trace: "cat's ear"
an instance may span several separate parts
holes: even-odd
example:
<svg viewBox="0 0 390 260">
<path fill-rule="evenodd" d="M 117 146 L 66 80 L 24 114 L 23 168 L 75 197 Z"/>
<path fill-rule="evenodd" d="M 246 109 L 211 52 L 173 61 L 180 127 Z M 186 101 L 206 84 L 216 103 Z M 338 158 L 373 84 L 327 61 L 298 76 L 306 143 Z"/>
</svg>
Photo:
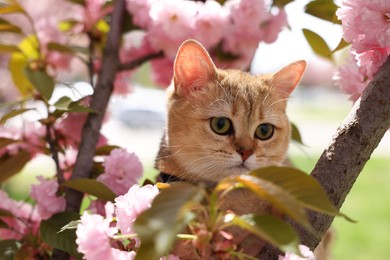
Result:
<svg viewBox="0 0 390 260">
<path fill-rule="evenodd" d="M 274 74 L 271 78 L 272 85 L 279 90 L 287 97 L 293 91 L 300 81 L 306 67 L 306 63 L 303 59 L 298 61 L 294 62 L 284 67 Z"/>
<path fill-rule="evenodd" d="M 200 89 L 205 86 L 208 82 L 216 78 L 216 68 L 211 58 L 205 48 L 201 44 L 194 40 L 186 40 L 180 47 L 176 56 L 174 64 L 174 79 L 175 91 L 179 94 L 186 95 L 192 92 Z"/>
</svg>

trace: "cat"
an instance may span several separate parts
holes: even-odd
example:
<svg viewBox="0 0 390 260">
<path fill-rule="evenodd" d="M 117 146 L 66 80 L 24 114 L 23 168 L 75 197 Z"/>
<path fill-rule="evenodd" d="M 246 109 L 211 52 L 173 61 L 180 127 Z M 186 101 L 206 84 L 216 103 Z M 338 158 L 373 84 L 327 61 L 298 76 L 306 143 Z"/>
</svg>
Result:
<svg viewBox="0 0 390 260">
<path fill-rule="evenodd" d="M 299 83 L 306 67 L 306 62 L 302 60 L 294 62 L 284 67 L 275 73 L 257 76 L 238 70 L 225 70 L 216 68 L 207 50 L 198 42 L 194 40 L 186 40 L 179 49 L 174 64 L 174 73 L 173 82 L 168 89 L 168 100 L 167 105 L 168 117 L 166 129 L 156 161 L 156 167 L 161 172 L 158 180 L 165 182 L 176 181 L 184 181 L 211 187 L 225 177 L 240 175 L 257 168 L 274 165 L 285 165 L 286 157 L 291 134 L 291 127 L 286 112 L 287 101 L 290 94 Z M 237 214 L 256 213 L 260 214 L 269 213 L 276 214 L 270 206 L 246 190 L 240 189 L 229 193 L 222 205 L 222 210 L 230 210 Z M 182 251 L 175 250 L 182 260 L 194 258 Z M 248 253 L 253 255 L 262 247 L 257 244 L 255 249 L 245 246 Z M 242 244 L 254 242 L 253 237 L 241 238 Z M 240 232 L 232 231 L 239 237 Z"/>
</svg>

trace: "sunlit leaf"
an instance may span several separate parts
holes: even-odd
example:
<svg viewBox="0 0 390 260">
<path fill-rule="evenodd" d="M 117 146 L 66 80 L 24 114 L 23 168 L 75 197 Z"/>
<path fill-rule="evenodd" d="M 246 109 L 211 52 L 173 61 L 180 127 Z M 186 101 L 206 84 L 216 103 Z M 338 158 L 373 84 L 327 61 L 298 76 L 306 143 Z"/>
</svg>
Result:
<svg viewBox="0 0 390 260">
<path fill-rule="evenodd" d="M 0 149 L 4 148 L 5 147 L 10 144 L 18 142 L 18 140 L 11 139 L 2 137 L 0 137 Z"/>
<path fill-rule="evenodd" d="M 233 177 L 228 178 L 222 181 L 217 187 L 218 190 L 222 187 L 226 187 L 226 183 L 233 183 L 237 182 L 250 190 L 261 198 L 269 202 L 273 206 L 282 212 L 286 214 L 292 218 L 307 229 L 311 229 L 306 212 L 297 200 L 291 193 L 289 189 L 287 189 L 282 185 L 277 180 L 262 178 L 262 176 L 257 176 L 257 171 L 260 171 L 262 169 L 250 171 L 250 175 L 241 175 Z"/>
<path fill-rule="evenodd" d="M 26 77 L 24 73 L 24 68 L 28 65 L 28 61 L 25 55 L 20 53 L 13 53 L 10 58 L 9 63 L 9 70 L 14 83 L 17 88 L 23 97 L 24 96 L 25 96 L 32 92 L 33 87 L 31 83 Z"/>
<path fill-rule="evenodd" d="M 21 151 L 16 154 L 11 156 L 5 155 L 3 155 L 0 159 L 0 183 L 4 182 L 6 180 L 12 176 L 20 172 L 31 158 L 31 154 L 29 152 L 25 151 Z"/>
<path fill-rule="evenodd" d="M 60 185 L 70 188 L 74 189 L 78 191 L 86 193 L 94 196 L 100 199 L 113 202 L 116 197 L 115 193 L 109 189 L 106 185 L 93 179 L 77 179 L 73 180 L 70 180 L 63 183 Z"/>
<path fill-rule="evenodd" d="M 22 51 L 28 59 L 32 60 L 39 59 L 40 54 L 39 51 L 39 42 L 36 36 L 34 35 L 30 35 L 26 37 L 19 43 L 18 47 L 22 50 Z"/>
<path fill-rule="evenodd" d="M 326 193 L 322 187 L 314 178 L 298 169 L 287 167 L 279 167 L 273 166 L 258 169 L 250 172 L 250 175 L 268 181 L 288 192 L 298 201 L 300 205 L 306 208 L 324 213 L 335 216 L 342 216 L 350 220 L 350 219 L 336 209 L 331 203 Z"/>
<path fill-rule="evenodd" d="M 28 79 L 39 92 L 46 100 L 50 99 L 54 90 L 55 84 L 53 77 L 49 76 L 46 71 L 42 70 L 33 70 L 29 67 L 25 67 L 25 75 L 26 75 Z"/>
<path fill-rule="evenodd" d="M 331 51 L 333 52 L 331 53 L 333 53 L 342 49 L 348 46 L 349 44 L 350 43 L 346 42 L 342 37 L 339 43 L 335 49 Z"/>
<path fill-rule="evenodd" d="M 12 110 L 4 115 L 0 120 L 0 125 L 5 124 L 7 120 L 11 119 L 12 118 L 22 114 L 28 111 L 34 110 L 36 109 L 30 108 L 24 108 L 22 109 L 16 109 Z"/>
<path fill-rule="evenodd" d="M 314 52 L 318 55 L 322 57 L 327 59 L 332 60 L 331 51 L 329 47 L 322 37 L 320 36 L 316 33 L 310 30 L 306 29 L 302 29 L 305 37 Z"/>
<path fill-rule="evenodd" d="M 19 52 L 20 52 L 20 50 L 17 46 L 13 45 L 0 44 L 0 52 L 8 53 Z"/>
<path fill-rule="evenodd" d="M 1 240 L 0 243 L 0 259 L 8 260 L 12 260 L 15 259 L 15 255 L 18 250 L 21 246 L 21 244 L 19 241 L 12 239 L 8 239 L 10 240 Z"/>
<path fill-rule="evenodd" d="M 82 256 L 77 250 L 77 246 L 75 242 L 76 238 L 75 229 L 67 229 L 62 232 L 58 232 L 70 222 L 80 219 L 80 214 L 73 212 L 62 212 L 52 216 L 50 219 L 41 221 L 40 230 L 41 236 L 43 241 L 55 248 L 62 250 L 77 258 L 81 260 Z"/>
<path fill-rule="evenodd" d="M 255 215 L 251 214 L 239 216 L 236 216 L 232 214 L 227 214 L 225 219 L 229 223 L 233 225 L 237 226 L 250 232 L 260 237 L 275 246 L 286 252 L 290 252 L 294 253 L 299 254 L 298 244 L 300 240 L 298 235 L 292 227 L 282 220 L 277 218 L 270 215 Z"/>
<path fill-rule="evenodd" d="M 291 123 L 291 139 L 298 143 L 303 145 L 302 138 L 300 134 L 299 130 L 295 124 Z"/>
<path fill-rule="evenodd" d="M 204 191 L 199 187 L 186 183 L 175 183 L 168 188 L 161 191 L 159 195 L 153 201 L 151 208 L 142 213 L 135 221 L 134 229 L 141 239 L 141 247 L 137 250 L 136 260 L 145 259 L 158 259 L 162 256 L 167 254 L 174 244 L 177 233 L 183 230 L 187 223 L 194 218 L 194 214 L 188 209 L 194 204 L 198 203 L 202 200 Z"/>
<path fill-rule="evenodd" d="M 16 4 L 11 4 L 13 5 L 8 5 L 0 6 L 0 15 L 5 14 L 20 13 L 24 13 L 24 11 L 22 7 L 20 5 Z"/>
<path fill-rule="evenodd" d="M 62 232 L 66 230 L 73 229 L 77 229 L 78 224 L 82 223 L 81 222 L 81 220 L 76 220 L 69 222 L 69 223 L 62 227 L 61 228 L 60 232 L 59 230 L 58 233 Z"/>
<path fill-rule="evenodd" d="M 65 20 L 60 22 L 59 22 L 58 26 L 60 30 L 60 31 L 64 32 L 68 32 L 70 30 L 75 26 L 78 24 L 80 24 L 80 21 L 76 20 Z"/>
<path fill-rule="evenodd" d="M 316 0 L 308 3 L 305 7 L 305 12 L 316 17 L 333 23 L 340 24 L 341 24 L 341 21 L 337 19 L 336 12 L 338 8 L 338 7 L 333 1 L 325 0 Z"/>
</svg>

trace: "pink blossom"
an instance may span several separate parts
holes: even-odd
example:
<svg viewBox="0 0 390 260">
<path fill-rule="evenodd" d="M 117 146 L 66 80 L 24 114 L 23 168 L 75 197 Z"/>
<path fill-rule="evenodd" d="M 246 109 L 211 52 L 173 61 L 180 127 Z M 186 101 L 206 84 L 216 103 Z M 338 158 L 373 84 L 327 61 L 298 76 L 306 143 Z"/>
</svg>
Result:
<svg viewBox="0 0 390 260">
<path fill-rule="evenodd" d="M 41 183 L 32 186 L 30 196 L 37 201 L 37 208 L 39 213 L 43 219 L 47 219 L 56 213 L 64 211 L 66 206 L 66 202 L 64 197 L 59 197 L 56 195 L 59 186 L 57 181 L 55 179 L 47 180 L 42 176 L 38 176 L 37 178 Z"/>
<path fill-rule="evenodd" d="M 72 146 L 70 147 L 74 148 L 78 148 L 79 144 L 81 140 L 81 135 L 83 127 L 87 117 L 87 113 L 68 113 L 55 127 L 56 129 L 62 137 L 62 141 L 64 145 Z M 101 133 L 99 139 L 97 146 L 98 147 L 102 146 L 107 144 L 107 140 Z"/>
<path fill-rule="evenodd" d="M 269 20 L 262 25 L 262 29 L 264 30 L 264 36 L 263 41 L 267 43 L 271 43 L 277 40 L 277 38 L 282 28 L 287 27 L 288 23 L 287 19 L 287 15 L 284 9 L 280 9 L 277 11 L 279 11 L 277 15 L 272 16 Z"/>
<path fill-rule="evenodd" d="M 143 169 L 142 165 L 137 156 L 133 153 L 129 153 L 123 149 L 115 149 L 111 151 L 110 155 L 105 158 L 103 165 L 106 171 L 98 177 L 97 180 L 105 184 L 111 189 L 118 195 L 125 194 L 131 186 L 137 183 L 139 179 L 142 175 Z"/>
<path fill-rule="evenodd" d="M 84 254 L 85 259 L 115 259 L 115 254 L 114 250 L 111 246 L 110 241 L 113 236 L 117 233 L 117 229 L 110 226 L 111 220 L 106 219 L 105 220 L 103 216 L 95 214 L 91 215 L 86 212 L 85 211 L 81 218 L 81 223 L 77 227 L 76 234 L 77 236 L 76 243 L 78 246 L 78 251 Z"/>
<path fill-rule="evenodd" d="M 390 1 L 376 0 L 369 1 L 361 0 L 343 0 L 340 9 L 337 10 L 336 14 L 342 22 L 343 34 L 344 39 L 352 44 L 353 47 L 358 53 L 363 52 L 369 49 L 389 47 L 390 43 Z"/>
<path fill-rule="evenodd" d="M 340 87 L 345 93 L 350 95 L 350 99 L 355 102 L 360 96 L 362 92 L 368 84 L 368 78 L 363 69 L 358 67 L 357 63 L 353 56 L 350 56 L 345 64 L 339 67 L 333 79 L 336 80 L 336 85 Z"/>
<path fill-rule="evenodd" d="M 22 237 L 30 233 L 35 235 L 37 233 L 41 219 L 35 207 L 34 208 L 31 204 L 20 201 L 15 201 L 8 197 L 8 194 L 2 190 L 0 190 L 0 209 L 10 212 L 13 216 L 4 216 L 0 218 L 3 222 L 7 224 L 8 228 L 0 228 L 0 239 L 22 239 Z"/>
<path fill-rule="evenodd" d="M 193 38 L 201 42 L 203 46 L 207 49 L 211 48 L 218 44 L 222 39 L 228 28 L 229 24 L 229 11 L 221 6 L 217 1 L 207 1 L 204 3 L 200 2 L 196 2 L 197 13 L 194 26 L 195 30 L 193 35 Z"/>
<path fill-rule="evenodd" d="M 157 83 L 159 85 L 165 87 L 169 86 L 172 80 L 173 76 L 173 60 L 167 59 L 155 59 L 151 61 L 151 66 L 153 81 Z"/>
<path fill-rule="evenodd" d="M 126 3 L 127 10 L 133 15 L 133 23 L 145 29 L 146 28 L 150 25 L 151 21 L 150 16 L 150 9 L 152 4 L 158 0 L 127 0 Z"/>
<path fill-rule="evenodd" d="M 148 185 L 141 187 L 137 185 L 132 186 L 126 194 L 120 196 L 115 199 L 116 210 L 117 224 L 118 229 L 120 230 L 122 234 L 133 234 L 134 232 L 132 227 L 135 220 L 137 216 L 145 210 L 150 208 L 152 202 L 154 198 L 159 192 L 158 188 L 156 186 Z"/>
<path fill-rule="evenodd" d="M 290 253 L 286 253 L 285 256 L 279 256 L 278 260 L 315 260 L 315 258 L 314 254 L 308 247 L 303 245 L 299 245 L 299 250 L 303 257 Z"/>
<path fill-rule="evenodd" d="M 377 73 L 380 68 L 386 61 L 390 54 L 390 44 L 388 47 L 384 48 L 376 48 L 360 53 L 356 54 L 356 58 L 358 61 L 358 66 L 362 67 L 362 68 L 370 79 L 372 79 L 375 74 Z"/>
</svg>

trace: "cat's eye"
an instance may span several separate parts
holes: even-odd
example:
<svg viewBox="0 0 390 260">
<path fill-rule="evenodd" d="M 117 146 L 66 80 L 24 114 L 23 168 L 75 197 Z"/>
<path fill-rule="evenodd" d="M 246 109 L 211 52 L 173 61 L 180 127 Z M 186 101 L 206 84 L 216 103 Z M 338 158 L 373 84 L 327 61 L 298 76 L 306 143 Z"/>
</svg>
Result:
<svg viewBox="0 0 390 260">
<path fill-rule="evenodd" d="M 264 141 L 269 139 L 273 136 L 274 132 L 274 126 L 271 124 L 267 123 L 263 123 L 258 126 L 255 132 L 255 134 L 256 138 L 257 138 Z"/>
<path fill-rule="evenodd" d="M 222 135 L 227 135 L 231 133 L 233 129 L 233 125 L 230 119 L 225 117 L 214 117 L 216 118 L 211 118 L 210 125 L 211 129 L 217 134 Z"/>
</svg>

